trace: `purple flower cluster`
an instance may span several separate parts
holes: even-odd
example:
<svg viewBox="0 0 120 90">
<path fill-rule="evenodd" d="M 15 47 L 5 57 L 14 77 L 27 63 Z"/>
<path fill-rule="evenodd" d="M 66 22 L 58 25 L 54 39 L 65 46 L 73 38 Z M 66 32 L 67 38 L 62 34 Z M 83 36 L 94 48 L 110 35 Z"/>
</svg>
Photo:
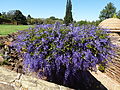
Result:
<svg viewBox="0 0 120 90">
<path fill-rule="evenodd" d="M 78 76 L 76 75 L 79 70 L 95 70 L 96 68 L 96 64 L 100 64 L 102 63 L 106 64 L 110 59 L 113 53 L 111 49 L 112 45 L 109 39 L 107 32 L 104 30 L 94 26 L 88 26 L 74 27 L 72 24 L 68 26 L 62 25 L 58 23 L 57 23 L 53 25 L 49 24 L 45 25 L 38 25 L 34 28 L 31 28 L 25 31 L 21 31 L 20 34 L 15 42 L 13 43 L 17 50 L 17 51 L 21 53 L 24 59 L 24 66 L 25 70 L 27 70 L 38 73 L 39 77 L 43 77 L 43 76 L 47 77 L 48 80 L 52 81 L 52 79 L 56 77 L 61 78 L 63 83 L 65 84 L 65 83 L 69 82 L 70 78 L 74 76 L 74 77 L 78 78 Z"/>
</svg>

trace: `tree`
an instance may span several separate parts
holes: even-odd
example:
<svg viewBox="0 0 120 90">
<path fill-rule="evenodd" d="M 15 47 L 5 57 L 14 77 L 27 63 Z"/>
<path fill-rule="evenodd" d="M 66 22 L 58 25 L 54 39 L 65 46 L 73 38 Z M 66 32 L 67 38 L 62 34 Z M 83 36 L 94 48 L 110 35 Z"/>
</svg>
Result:
<svg viewBox="0 0 120 90">
<path fill-rule="evenodd" d="M 2 18 L 5 19 L 7 18 L 6 12 L 2 12 Z"/>
<path fill-rule="evenodd" d="M 86 21 L 80 20 L 82 21 L 79 21 L 75 24 L 79 24 L 81 26 L 82 25 L 86 25 L 91 23 L 89 22 L 85 20 Z"/>
<path fill-rule="evenodd" d="M 11 11 L 7 12 L 7 17 L 8 19 L 13 21 L 15 14 L 16 10 L 9 10 Z"/>
<path fill-rule="evenodd" d="M 53 16 L 51 16 L 50 19 L 55 20 L 57 19 Z"/>
<path fill-rule="evenodd" d="M 120 20 L 120 9 L 117 13 L 117 16 Z"/>
<path fill-rule="evenodd" d="M 106 6 L 105 7 L 100 13 L 99 17 L 101 21 L 105 19 L 112 18 L 114 14 L 115 12 L 116 14 L 116 8 L 113 3 L 109 2 L 111 3 L 106 4 L 108 5 Z"/>
<path fill-rule="evenodd" d="M 116 13 L 114 13 L 112 18 L 117 18 L 117 17 Z"/>
<path fill-rule="evenodd" d="M 56 21 L 49 18 L 48 18 L 44 20 L 44 24 L 54 24 L 55 22 Z"/>
<path fill-rule="evenodd" d="M 16 24 L 23 24 L 23 25 L 27 24 L 27 22 L 26 18 L 22 13 L 20 10 L 16 10 L 14 15 L 13 20 L 14 20 L 18 23 Z"/>
<path fill-rule="evenodd" d="M 27 19 L 31 19 L 32 18 L 30 14 L 29 16 L 28 14 Z"/>
<path fill-rule="evenodd" d="M 30 24 L 28 25 L 32 24 L 32 18 L 29 14 L 27 17 L 27 24 Z"/>
<path fill-rule="evenodd" d="M 72 11 L 72 4 L 71 0 L 67 0 L 66 9 L 66 14 L 64 18 L 64 22 L 67 26 L 68 24 L 73 22 Z"/>
</svg>

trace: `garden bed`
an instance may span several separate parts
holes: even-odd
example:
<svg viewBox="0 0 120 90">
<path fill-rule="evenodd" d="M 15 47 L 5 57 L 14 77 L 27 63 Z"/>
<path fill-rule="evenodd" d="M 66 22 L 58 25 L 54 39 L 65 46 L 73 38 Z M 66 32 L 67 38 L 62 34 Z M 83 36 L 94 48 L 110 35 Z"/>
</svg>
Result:
<svg viewBox="0 0 120 90">
<path fill-rule="evenodd" d="M 15 71 L 19 73 L 28 74 L 28 73 L 24 72 L 23 69 L 23 59 L 13 46 L 10 44 L 14 41 L 16 41 L 16 37 L 20 34 L 19 33 L 16 33 L 9 35 L 5 37 L 0 37 L 2 40 L 0 42 L 1 43 L 0 48 L 1 56 L 0 54 L 1 58 L 1 61 L 4 61 L 0 63 L 2 64 L 0 65 L 3 65 L 5 67 Z M 101 89 L 99 90 L 106 90 L 106 88 L 98 81 L 97 80 L 97 79 L 92 76 L 88 70 L 76 70 L 75 77 L 80 77 L 77 81 L 77 78 L 73 78 L 69 80 L 69 85 L 65 85 L 65 86 L 75 89 L 87 90 L 91 89 L 93 90 L 93 89 L 97 90 Z M 66 72 L 64 72 L 66 68 L 65 69 L 63 64 L 63 71 L 59 71 L 61 72 L 61 76 L 59 78 L 57 77 L 50 77 L 55 79 L 51 81 L 52 80 L 47 80 L 47 78 L 46 77 L 40 78 L 46 80 L 50 82 L 53 82 L 58 84 L 63 85 L 63 81 L 64 73 Z M 66 44 L 69 44 L 64 47 L 66 47 L 65 50 L 69 50 L 67 49 L 71 46 L 67 46 L 72 43 L 68 41 L 67 42 Z M 31 34 L 32 36 L 33 34 L 33 39 L 29 39 L 33 41 L 34 41 L 36 37 L 34 38 L 35 33 L 34 35 L 33 30 Z M 89 45 L 84 48 L 86 48 L 91 50 L 92 52 L 91 46 Z M 34 73 L 33 72 L 29 73 L 29 74 L 33 75 L 33 73 L 36 77 L 37 73 L 38 72 Z M 94 39 L 93 38 L 89 38 L 87 39 L 94 43 L 94 41 L 90 39 Z M 82 41 L 82 44 L 84 44 L 84 38 Z M 57 72 L 52 72 L 53 76 L 55 75 L 53 74 Z M 45 41 L 43 38 L 41 41 Z M 67 37 L 69 41 L 70 38 L 68 37 Z M 21 42 L 17 42 L 20 44 L 21 44 Z M 89 63 L 90 64 L 94 66 L 93 64 Z M 73 33 L 77 33 L 75 32 L 73 31 Z M 70 33 L 69 32 L 70 37 L 71 37 Z M 98 42 L 97 44 L 100 44 L 100 43 Z M 75 46 L 74 48 L 77 50 Z M 102 38 L 105 36 L 100 37 Z M 77 44 L 79 43 L 74 42 Z M 86 31 L 86 32 L 90 33 L 87 31 Z M 101 41 L 102 42 L 104 41 L 105 40 Z M 103 44 L 101 42 L 101 45 Z M 24 47 L 23 50 L 25 50 Z M 71 50 L 71 49 L 72 48 L 68 49 Z M 47 33 L 49 32 L 44 32 Z M 33 43 L 35 42 L 30 42 Z M 35 53 L 30 53 L 33 54 Z M 33 69 L 34 70 L 35 66 Z M 63 72 L 63 77 L 62 75 Z M 91 32 L 93 32 L 92 30 Z M 96 37 L 95 35 L 94 37 Z M 98 39 L 98 40 L 99 41 L 99 38 Z M 57 40 L 56 42 L 58 42 Z M 39 45 L 38 43 L 37 45 Z M 82 47 L 81 49 L 83 49 Z M 64 53 L 66 53 L 65 51 Z M 40 32 L 41 34 L 41 31 Z M 56 31 L 55 32 L 56 34 Z M 29 35 L 28 36 L 29 38 Z M 56 38 L 55 39 L 56 41 Z M 105 42 L 106 44 L 106 41 Z M 59 52 L 59 49 L 58 50 Z M 71 80 L 73 81 L 70 81 Z"/>
<path fill-rule="evenodd" d="M 0 38 L 0 43 L 3 45 L 0 45 L 0 50 L 1 56 L 0 54 L 1 59 L 0 60 L 2 63 L 1 62 L 2 67 L 4 67 L 8 69 L 12 70 L 18 73 L 27 74 L 25 75 L 33 76 L 38 78 L 36 73 L 25 73 L 23 70 L 23 60 L 18 54 L 15 49 L 11 46 L 11 42 L 15 40 L 17 35 L 18 35 L 18 33 L 14 33 L 12 34 L 7 36 L 1 37 Z M 92 89 L 92 90 L 94 89 L 99 90 L 101 88 L 102 88 L 101 90 L 105 90 L 107 89 L 88 72 L 90 71 L 85 71 L 87 72 L 84 72 L 85 73 L 89 76 L 86 77 L 89 77 L 89 82 L 90 80 L 89 84 L 85 82 L 85 80 L 84 75 L 82 76 L 83 78 L 84 79 L 80 81 L 83 81 L 84 81 L 84 83 L 82 82 L 82 83 L 79 81 L 75 82 L 77 81 L 73 81 L 73 86 L 71 87 L 70 85 L 70 88 L 74 88 L 73 89 L 77 88 L 77 89 L 81 87 L 81 90 L 87 90 Z M 45 78 L 41 78 L 44 80 L 45 80 Z M 54 82 L 55 83 L 59 84 L 60 83 Z M 82 74 L 83 72 L 79 72 Z"/>
</svg>

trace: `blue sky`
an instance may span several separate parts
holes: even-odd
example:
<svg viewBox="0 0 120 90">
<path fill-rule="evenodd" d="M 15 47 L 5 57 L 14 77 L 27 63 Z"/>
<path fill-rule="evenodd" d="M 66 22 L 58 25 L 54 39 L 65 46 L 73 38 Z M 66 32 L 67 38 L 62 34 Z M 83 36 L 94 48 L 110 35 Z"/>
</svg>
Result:
<svg viewBox="0 0 120 90">
<path fill-rule="evenodd" d="M 0 0 L 0 12 L 4 12 L 2 11 L 8 12 L 10 10 L 21 10 L 23 14 L 27 16 L 29 13 L 32 17 L 39 18 L 47 18 L 51 16 L 55 16 L 56 17 L 61 18 L 63 19 L 65 15 L 66 3 L 67 0 Z M 86 20 L 90 21 L 99 19 L 98 16 L 99 18 L 100 11 L 108 4 L 106 3 L 112 2 L 117 9 L 117 11 L 120 10 L 120 0 L 72 0 L 73 10 L 72 8 L 73 16 L 74 20 L 78 21 L 82 20 Z"/>
</svg>

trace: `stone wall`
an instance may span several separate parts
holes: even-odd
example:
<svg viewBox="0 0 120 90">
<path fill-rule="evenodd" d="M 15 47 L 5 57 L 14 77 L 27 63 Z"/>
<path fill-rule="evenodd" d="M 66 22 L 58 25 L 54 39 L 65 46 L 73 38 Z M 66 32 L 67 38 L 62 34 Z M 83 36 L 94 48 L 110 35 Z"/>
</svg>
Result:
<svg viewBox="0 0 120 90">
<path fill-rule="evenodd" d="M 116 33 L 112 33 L 110 34 L 111 38 L 111 42 L 118 47 L 114 48 L 113 48 L 115 52 L 116 55 L 113 57 L 112 62 L 108 64 L 108 68 L 107 66 L 105 73 L 106 72 L 107 75 L 120 83 L 120 35 Z"/>
<path fill-rule="evenodd" d="M 74 89 L 70 89 L 70 88 L 59 85 L 52 83 L 39 79 L 35 78 L 31 76 L 28 76 L 18 73 L 15 72 L 10 70 L 3 67 L 0 67 L 0 90 L 72 90 Z"/>
<path fill-rule="evenodd" d="M 0 36 L 0 65 L 5 66 L 10 69 L 20 73 L 23 73 L 22 68 L 23 68 L 22 65 L 23 67 L 22 63 L 23 59 L 22 58 L 17 52 L 15 48 L 11 45 L 13 41 L 15 41 L 18 34 L 19 33 L 15 33 L 5 36 Z"/>
<path fill-rule="evenodd" d="M 108 76 L 109 76 L 120 83 L 120 48 L 117 48 L 116 51 L 117 56 L 116 54 L 112 60 L 112 62 L 108 64 L 108 66 L 105 71 Z"/>
</svg>

